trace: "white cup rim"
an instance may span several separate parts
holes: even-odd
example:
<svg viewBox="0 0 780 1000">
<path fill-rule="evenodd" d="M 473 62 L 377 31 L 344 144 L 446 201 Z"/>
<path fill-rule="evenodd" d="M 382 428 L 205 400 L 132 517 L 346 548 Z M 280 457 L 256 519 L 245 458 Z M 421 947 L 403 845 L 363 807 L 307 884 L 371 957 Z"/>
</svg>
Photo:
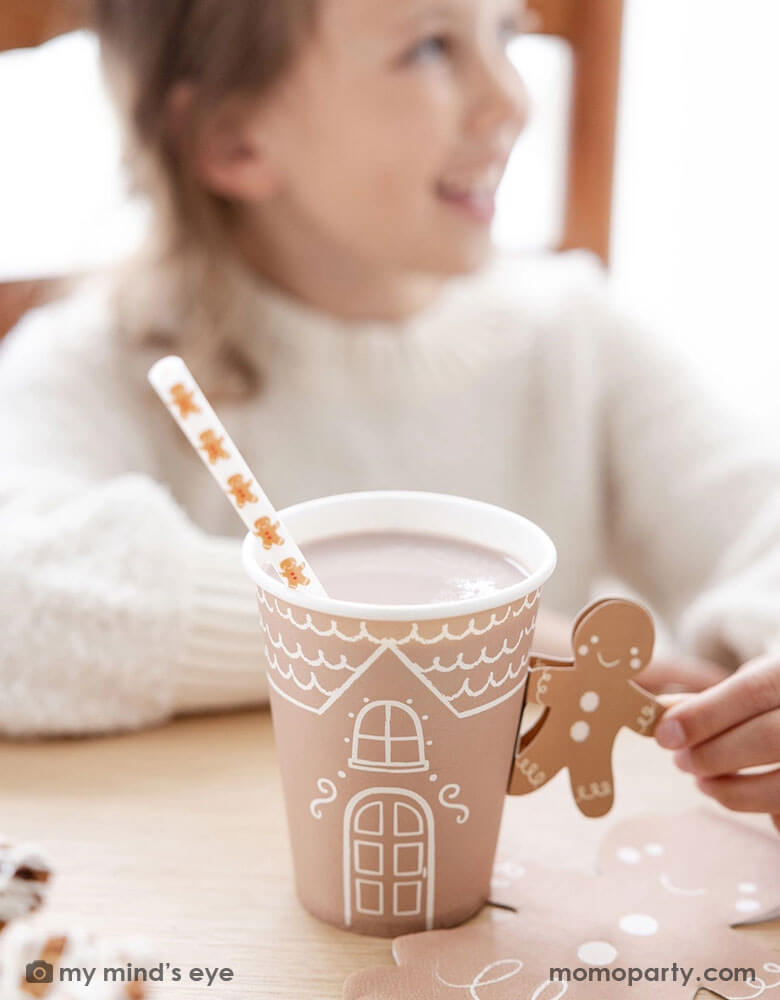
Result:
<svg viewBox="0 0 780 1000">
<path fill-rule="evenodd" d="M 479 614 L 513 603 L 535 592 L 547 581 L 554 571 L 557 561 L 557 552 L 552 541 L 543 529 L 526 517 L 493 504 L 452 495 L 415 491 L 387 490 L 339 494 L 306 501 L 287 507 L 279 512 L 280 518 L 295 531 L 294 522 L 299 515 L 326 512 L 328 507 L 345 504 L 408 503 L 422 505 L 443 505 L 455 513 L 465 513 L 464 507 L 484 518 L 501 519 L 523 533 L 539 554 L 536 564 L 527 577 L 517 583 L 478 597 L 430 604 L 376 604 L 347 601 L 321 596 L 306 590 L 291 591 L 287 584 L 267 574 L 258 561 L 258 556 L 268 557 L 259 539 L 249 532 L 242 543 L 242 560 L 246 573 L 263 591 L 295 607 L 336 617 L 376 621 L 416 621 L 448 619 Z M 296 536 L 296 542 L 304 543 L 309 539 Z"/>
</svg>

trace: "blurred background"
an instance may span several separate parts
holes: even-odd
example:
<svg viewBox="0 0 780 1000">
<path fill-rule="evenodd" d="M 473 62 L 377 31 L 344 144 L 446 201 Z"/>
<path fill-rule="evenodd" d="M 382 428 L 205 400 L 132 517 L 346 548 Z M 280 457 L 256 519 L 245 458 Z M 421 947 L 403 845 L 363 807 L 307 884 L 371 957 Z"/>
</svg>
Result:
<svg viewBox="0 0 780 1000">
<path fill-rule="evenodd" d="M 610 264 L 617 293 L 632 310 L 701 363 L 703 373 L 737 405 L 761 419 L 780 416 L 780 306 L 777 239 L 780 232 L 780 144 L 776 103 L 780 92 L 780 2 L 770 0 L 626 0 L 622 49 Z M 118 259 L 142 238 L 146 221 L 144 204 L 128 195 L 121 165 L 118 132 L 101 84 L 95 39 L 87 31 L 69 33 L 34 49 L 0 53 L 0 282 L 75 273 Z M 535 107 L 533 123 L 519 145 L 501 193 L 495 236 L 503 247 L 518 249 L 556 244 L 562 230 L 566 184 L 572 62 L 569 46 L 559 39 L 531 35 L 517 43 L 512 55 L 528 81 Z"/>
</svg>

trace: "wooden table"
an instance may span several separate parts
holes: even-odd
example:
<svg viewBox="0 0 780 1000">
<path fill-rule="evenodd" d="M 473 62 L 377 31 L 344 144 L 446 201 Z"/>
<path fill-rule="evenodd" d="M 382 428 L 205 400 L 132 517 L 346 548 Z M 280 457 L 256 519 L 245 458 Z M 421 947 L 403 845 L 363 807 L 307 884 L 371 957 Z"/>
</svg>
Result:
<svg viewBox="0 0 780 1000">
<path fill-rule="evenodd" d="M 143 934 L 156 948 L 159 959 L 188 970 L 191 966 L 231 967 L 235 980 L 212 986 L 185 982 L 156 987 L 153 997 L 199 1000 L 209 997 L 264 1000 L 338 1000 L 345 977 L 366 966 L 392 962 L 389 940 L 356 936 L 328 927 L 308 915 L 296 902 L 270 715 L 260 711 L 183 719 L 149 732 L 97 739 L 0 744 L 0 828 L 14 840 L 35 840 L 52 856 L 58 873 L 45 919 L 67 925 L 77 922 L 110 935 Z M 703 802 L 690 777 L 679 772 L 655 743 L 623 730 L 616 751 L 617 804 L 605 821 L 586 820 L 575 812 L 563 774 L 533 796 L 511 800 L 508 807 L 528 812 L 528 842 L 541 861 L 588 869 L 600 838 L 613 821 L 643 811 L 675 811 Z M 780 921 L 752 931 L 780 946 Z M 761 817 L 744 820 L 769 828 Z M 486 910 L 476 920 L 490 919 Z"/>
</svg>

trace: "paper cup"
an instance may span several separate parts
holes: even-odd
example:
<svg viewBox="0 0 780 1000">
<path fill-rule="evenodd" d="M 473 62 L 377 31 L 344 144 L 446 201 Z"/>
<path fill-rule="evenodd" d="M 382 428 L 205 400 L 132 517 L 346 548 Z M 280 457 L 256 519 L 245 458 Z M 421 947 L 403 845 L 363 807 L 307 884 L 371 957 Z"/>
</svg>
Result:
<svg viewBox="0 0 780 1000">
<path fill-rule="evenodd" d="M 556 553 L 551 539 L 530 520 L 492 505 L 451 496 L 410 492 L 371 492 L 328 497 L 290 507 L 280 513 L 300 546 L 314 539 L 354 532 L 397 530 L 446 535 L 501 550 L 525 567 L 528 578 L 489 596 L 428 605 L 374 605 L 340 601 L 293 590 L 267 571 L 268 556 L 258 538 L 248 534 L 243 547 L 244 566 L 256 585 L 266 645 L 273 724 L 284 790 L 298 896 L 307 910 L 324 921 L 355 932 L 388 937 L 462 923 L 487 902 L 501 815 L 518 732 L 529 655 L 542 586 L 555 569 Z"/>
</svg>

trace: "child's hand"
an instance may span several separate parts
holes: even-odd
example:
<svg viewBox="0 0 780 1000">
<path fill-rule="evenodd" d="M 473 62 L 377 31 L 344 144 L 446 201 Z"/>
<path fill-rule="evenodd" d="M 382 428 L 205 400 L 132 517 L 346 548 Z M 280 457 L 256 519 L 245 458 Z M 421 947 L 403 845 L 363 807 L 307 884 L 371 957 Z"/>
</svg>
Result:
<svg viewBox="0 0 780 1000">
<path fill-rule="evenodd" d="M 639 685 L 652 694 L 658 694 L 683 691 L 690 692 L 700 692 L 726 679 L 732 673 L 721 665 L 711 661 L 685 656 L 671 655 L 652 659 L 650 663 L 633 678 Z"/>
<path fill-rule="evenodd" d="M 740 770 L 757 765 L 780 765 L 780 655 L 766 655 L 746 663 L 734 674 L 706 691 L 693 695 L 666 712 L 656 730 L 656 739 L 662 747 L 676 750 L 675 763 L 683 770 L 695 775 L 699 788 L 726 807 L 736 811 L 769 813 L 780 832 L 780 767 L 761 774 L 737 774 Z"/>
</svg>

